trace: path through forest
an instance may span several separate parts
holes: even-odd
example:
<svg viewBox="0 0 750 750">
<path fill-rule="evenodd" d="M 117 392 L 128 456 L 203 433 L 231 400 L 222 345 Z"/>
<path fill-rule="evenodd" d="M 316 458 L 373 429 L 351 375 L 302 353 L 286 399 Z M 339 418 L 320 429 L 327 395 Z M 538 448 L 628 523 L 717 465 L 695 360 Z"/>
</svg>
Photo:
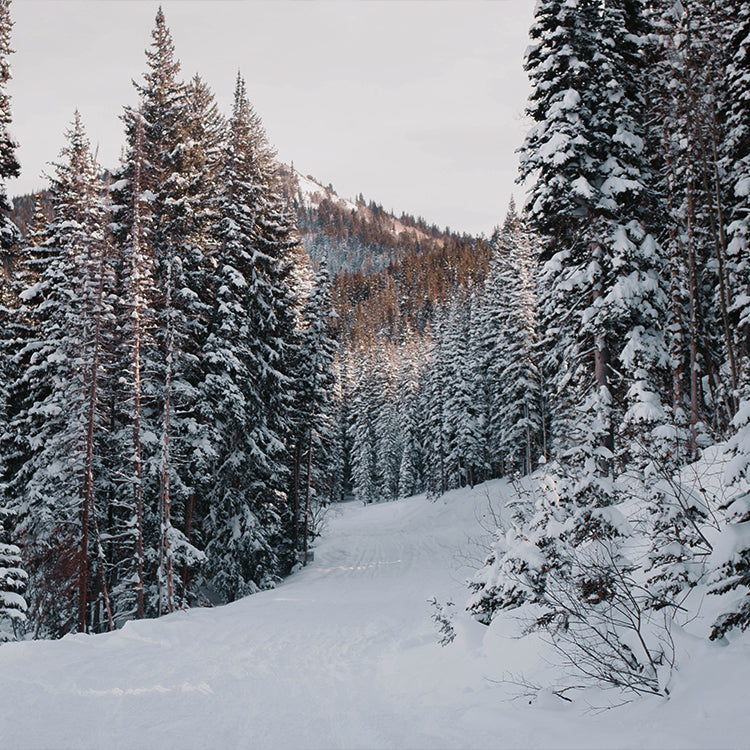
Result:
<svg viewBox="0 0 750 750">
<path fill-rule="evenodd" d="M 658 699 L 593 716 L 552 697 L 529 706 L 528 700 L 506 701 L 507 690 L 493 682 L 528 655 L 528 646 L 459 616 L 456 642 L 441 649 L 428 598 L 455 601 L 461 609 L 468 595 L 463 581 L 480 560 L 481 520 L 488 521 L 488 498 L 499 509 L 511 488 L 498 481 L 428 502 L 423 496 L 381 505 L 342 504 L 331 511 L 313 563 L 275 589 L 220 608 L 194 610 L 151 621 L 131 622 L 119 632 L 97 636 L 70 636 L 61 641 L 9 644 L 0 648 L 0 733 L 3 748 L 75 749 L 94 748 L 305 748 L 676 747 L 724 745 L 715 727 L 726 728 L 724 717 L 702 711 L 709 724 L 692 717 L 680 718 L 682 703 L 672 708 Z"/>
</svg>

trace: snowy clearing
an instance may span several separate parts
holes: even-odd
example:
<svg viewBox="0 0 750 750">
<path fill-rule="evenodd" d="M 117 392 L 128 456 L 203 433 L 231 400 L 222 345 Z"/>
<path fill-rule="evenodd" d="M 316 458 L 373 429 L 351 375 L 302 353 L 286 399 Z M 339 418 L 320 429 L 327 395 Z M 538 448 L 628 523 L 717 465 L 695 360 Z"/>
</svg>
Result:
<svg viewBox="0 0 750 750">
<path fill-rule="evenodd" d="M 571 704 L 544 693 L 530 705 L 528 697 L 508 701 L 509 687 L 495 682 L 511 671 L 536 680 L 545 670 L 546 647 L 539 640 L 507 638 L 508 624 L 496 621 L 489 629 L 462 615 L 456 619 L 457 640 L 441 648 L 428 599 L 453 600 L 461 610 L 468 594 L 463 582 L 484 556 L 476 540 L 485 535 L 477 519 L 488 518 L 488 496 L 497 510 L 512 491 L 505 482 L 495 481 L 429 502 L 422 496 L 372 507 L 348 502 L 332 510 L 314 562 L 278 587 L 227 606 L 180 613 L 154 621 L 131 622 L 119 632 L 94 636 L 69 636 L 60 641 L 7 644 L 0 648 L 0 734 L 3 748 L 332 748 L 647 747 L 651 748 L 748 747 L 744 689 L 750 652 L 747 638 L 721 649 L 683 635 L 681 668 L 670 699 L 641 699 L 607 711 L 595 709 L 623 700 L 615 691 L 586 691 Z"/>
</svg>

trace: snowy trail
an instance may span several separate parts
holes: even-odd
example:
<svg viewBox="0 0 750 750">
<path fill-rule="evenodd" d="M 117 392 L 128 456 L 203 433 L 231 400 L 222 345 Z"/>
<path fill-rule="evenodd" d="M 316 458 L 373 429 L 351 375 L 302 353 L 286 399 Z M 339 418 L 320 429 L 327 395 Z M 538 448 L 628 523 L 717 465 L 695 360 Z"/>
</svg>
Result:
<svg viewBox="0 0 750 750">
<path fill-rule="evenodd" d="M 659 701 L 646 702 L 633 711 L 608 712 L 601 717 L 587 717 L 563 704 L 546 707 L 504 702 L 493 680 L 512 662 L 516 640 L 489 641 L 488 629 L 462 618 L 458 638 L 448 649 L 439 647 L 427 600 L 432 596 L 462 604 L 468 595 L 462 581 L 470 571 L 463 558 L 469 537 L 483 534 L 476 518 L 486 513 L 488 494 L 498 508 L 510 489 L 500 481 L 452 494 L 432 504 L 421 497 L 378 506 L 343 505 L 332 512 L 326 532 L 316 549 L 316 561 L 277 588 L 221 608 L 178 613 L 160 620 L 130 623 L 119 632 L 98 636 L 70 636 L 61 641 L 12 644 L 0 648 L 0 746 L 5 749 L 124 748 L 360 748 L 549 747 L 722 747 L 721 734 L 696 728 L 707 718 L 716 727 L 710 710 L 687 721 L 676 705 L 674 725 L 664 724 Z"/>
<path fill-rule="evenodd" d="M 155 621 L 131 622 L 120 632 L 93 637 L 72 636 L 56 642 L 14 644 L 0 649 L 0 692 L 17 695 L 12 713 L 7 702 L 0 702 L 0 734 L 4 747 L 54 748 L 81 747 L 362 747 L 403 746 L 402 721 L 413 723 L 414 717 L 393 718 L 404 708 L 387 689 L 383 665 L 411 646 L 434 645 L 436 640 L 427 599 L 447 587 L 464 595 L 460 581 L 445 573 L 466 541 L 465 529 L 474 525 L 474 502 L 460 507 L 461 523 L 455 523 L 456 508 L 419 499 L 367 508 L 350 503 L 331 512 L 327 532 L 316 550 L 316 561 L 276 589 L 221 608 L 180 613 Z M 434 745 L 430 730 L 418 735 L 420 744 Z"/>
</svg>

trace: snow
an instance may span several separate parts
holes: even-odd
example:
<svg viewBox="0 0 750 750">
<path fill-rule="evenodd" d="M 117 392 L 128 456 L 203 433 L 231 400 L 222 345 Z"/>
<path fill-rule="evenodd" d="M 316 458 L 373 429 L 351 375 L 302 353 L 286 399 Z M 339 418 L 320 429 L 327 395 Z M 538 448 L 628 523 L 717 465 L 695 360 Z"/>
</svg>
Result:
<svg viewBox="0 0 750 750">
<path fill-rule="evenodd" d="M 19 295 L 22 301 L 27 302 L 35 297 L 44 287 L 44 282 L 37 282 L 27 289 L 23 291 Z"/>
<path fill-rule="evenodd" d="M 482 524 L 491 520 L 488 502 L 499 509 L 513 492 L 506 482 L 494 481 L 429 502 L 422 496 L 380 505 L 343 504 L 330 511 L 324 535 L 315 547 L 315 561 L 277 587 L 221 608 L 184 611 L 158 620 L 131 622 L 114 634 L 66 637 L 62 641 L 13 643 L 0 646 L 0 732 L 3 748 L 39 748 L 299 748 L 622 747 L 681 748 L 747 746 L 745 689 L 750 643 L 744 636 L 725 648 L 676 630 L 681 669 L 671 677 L 671 699 L 643 698 L 606 711 L 595 710 L 622 702 L 623 694 L 591 688 L 569 702 L 555 694 L 554 650 L 538 635 L 521 638 L 522 620 L 498 616 L 488 628 L 461 613 L 455 620 L 456 639 L 441 648 L 428 599 L 456 602 L 459 612 L 469 595 L 463 581 L 483 562 Z M 544 688 L 534 697 L 506 680 L 534 682 Z"/>
<path fill-rule="evenodd" d="M 327 188 L 322 185 L 311 178 L 300 173 L 295 169 L 292 174 L 296 178 L 300 195 L 305 206 L 309 208 L 317 205 L 325 198 L 326 198 L 342 205 L 348 210 L 356 211 L 358 208 L 354 202 L 348 199 L 339 197 L 331 188 Z"/>
<path fill-rule="evenodd" d="M 594 195 L 595 191 L 586 178 L 582 176 L 572 182 L 571 185 L 572 190 L 577 194 L 589 200 Z"/>
<path fill-rule="evenodd" d="M 547 142 L 539 149 L 540 159 L 543 161 L 551 161 L 556 165 L 564 164 L 569 158 L 568 153 L 568 149 L 570 138 L 568 134 L 557 131 L 553 133 Z"/>
<path fill-rule="evenodd" d="M 743 177 L 736 183 L 735 188 L 735 195 L 739 197 L 745 197 L 750 195 L 750 177 Z"/>
</svg>

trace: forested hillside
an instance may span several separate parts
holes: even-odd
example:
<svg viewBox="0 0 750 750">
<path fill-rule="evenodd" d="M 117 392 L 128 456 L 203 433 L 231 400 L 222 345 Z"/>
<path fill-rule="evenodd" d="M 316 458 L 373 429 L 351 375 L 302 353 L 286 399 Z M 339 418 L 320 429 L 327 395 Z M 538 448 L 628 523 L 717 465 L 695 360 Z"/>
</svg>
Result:
<svg viewBox="0 0 750 750">
<path fill-rule="evenodd" d="M 429 334 L 398 345 L 387 339 L 352 351 L 344 379 L 350 387 L 350 458 L 354 494 L 368 502 L 425 490 L 433 495 L 483 479 L 539 472 L 537 485 L 512 500 L 493 550 L 471 584 L 470 612 L 487 625 L 508 614 L 525 622 L 525 632 L 545 631 L 581 678 L 645 693 L 668 694 L 669 675 L 678 662 L 672 637 L 701 611 L 714 612 L 699 636 L 723 644 L 750 625 L 748 519 L 750 444 L 748 436 L 750 352 L 748 233 L 750 168 L 749 87 L 750 5 L 731 2 L 653 3 L 543 0 L 537 4 L 525 66 L 533 87 L 527 111 L 533 123 L 521 148 L 521 177 L 532 185 L 521 216 L 511 207 L 503 226 L 492 238 L 490 267 L 482 285 L 456 285 L 431 317 Z"/>
<path fill-rule="evenodd" d="M 421 219 L 403 213 L 399 218 L 373 201 L 366 202 L 361 194 L 354 202 L 339 197 L 331 185 L 327 187 L 283 164 L 279 164 L 279 178 L 284 197 L 293 212 L 304 249 L 314 267 L 319 267 L 324 259 L 331 276 L 333 303 L 338 319 L 333 328 L 344 343 L 354 345 L 382 338 L 401 342 L 410 331 L 423 332 L 431 320 L 434 309 L 446 301 L 456 288 L 474 286 L 482 282 L 489 266 L 490 248 L 487 240 L 428 225 Z M 33 229 L 35 214 L 38 223 L 53 218 L 54 211 L 49 190 L 14 198 L 10 217 L 24 236 Z"/>
<path fill-rule="evenodd" d="M 182 607 L 228 601 L 274 585 L 303 555 L 314 526 L 314 507 L 336 494 L 335 381 L 333 375 L 334 344 L 328 334 L 330 295 L 326 268 L 314 272 L 304 252 L 273 152 L 238 74 L 232 112 L 219 113 L 209 86 L 197 75 L 185 82 L 163 12 L 159 9 L 146 56 L 146 74 L 135 85 L 140 103 L 123 111 L 126 145 L 121 165 L 108 173 L 95 162 L 81 117 L 75 112 L 47 192 L 16 207 L 25 236 L 6 218 L 3 233 L 1 490 L 4 539 L 0 607 L 3 637 L 25 634 L 40 637 L 113 629 L 129 619 L 156 616 Z M 1 3 L 3 76 L 8 77 L 9 2 Z M 13 142 L 6 137 L 5 177 L 14 173 Z"/>
<path fill-rule="evenodd" d="M 506 509 L 491 552 L 470 582 L 469 612 L 484 625 L 520 617 L 526 632 L 544 632 L 585 680 L 666 696 L 676 657 L 675 633 L 709 610 L 710 622 L 696 636 L 725 646 L 750 625 L 750 268 L 748 244 L 750 233 L 750 3 L 730 0 L 675 3 L 627 0 L 539 0 L 524 64 L 532 85 L 519 177 L 530 187 L 523 208 L 511 203 L 490 239 L 459 235 L 356 197 L 354 201 L 278 162 L 238 75 L 232 112 L 219 113 L 208 85 L 198 76 L 184 82 L 163 12 L 158 12 L 135 107 L 123 110 L 126 149 L 120 166 L 107 172 L 95 163 L 81 118 L 75 113 L 48 192 L 16 209 L 26 235 L 3 218 L 1 473 L 0 622 L 5 638 L 101 631 L 183 607 L 222 603 L 274 585 L 308 555 L 324 506 L 351 495 L 366 505 L 425 492 L 431 498 L 496 477 L 526 478 Z M 0 0 L 0 87 L 8 80 L 9 2 Z M 0 128 L 0 177 L 16 174 L 14 144 Z M 0 123 L 10 123 L 8 99 L 0 98 Z"/>
<path fill-rule="evenodd" d="M 432 320 L 434 311 L 445 303 L 458 287 L 473 287 L 483 280 L 489 266 L 490 248 L 486 240 L 427 225 L 423 219 L 404 214 L 397 216 L 372 201 L 366 202 L 361 193 L 354 202 L 339 198 L 332 186 L 324 187 L 312 179 L 282 166 L 286 194 L 296 211 L 298 225 L 304 246 L 314 263 L 320 263 L 324 257 L 333 276 L 333 303 L 338 317 L 336 329 L 342 344 L 348 349 L 361 344 L 372 345 L 378 340 L 402 342 L 414 332 L 423 333 Z"/>
</svg>

